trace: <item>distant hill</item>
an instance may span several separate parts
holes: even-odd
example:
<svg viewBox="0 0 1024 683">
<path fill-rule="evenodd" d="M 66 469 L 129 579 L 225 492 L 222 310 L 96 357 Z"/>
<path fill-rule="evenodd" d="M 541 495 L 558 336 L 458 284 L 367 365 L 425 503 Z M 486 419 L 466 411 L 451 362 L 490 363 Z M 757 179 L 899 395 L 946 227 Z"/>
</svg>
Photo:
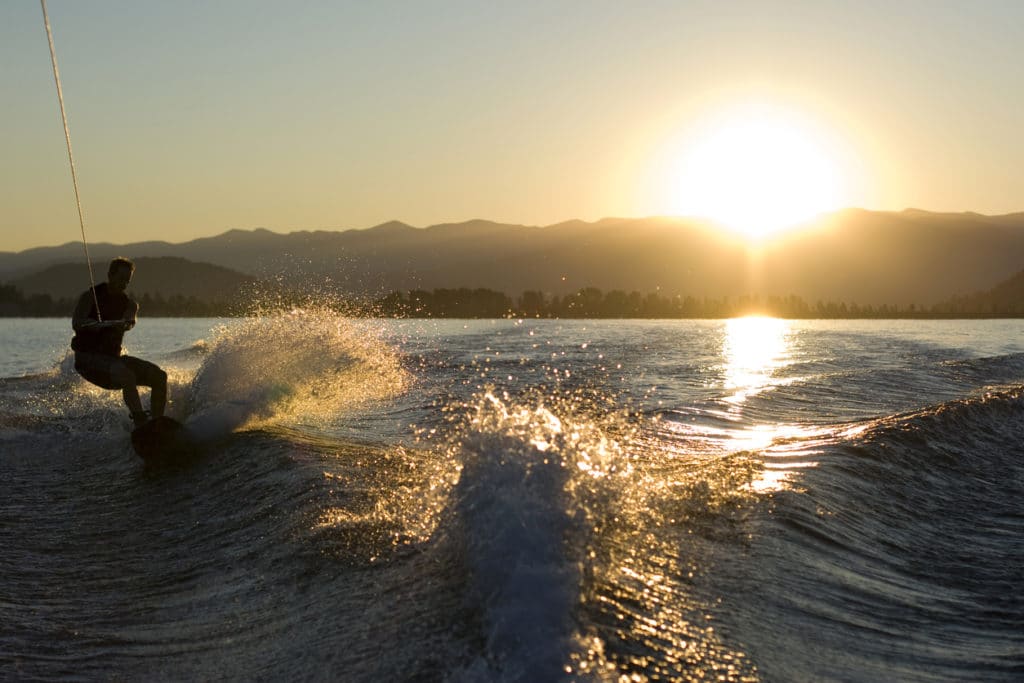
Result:
<svg viewBox="0 0 1024 683">
<path fill-rule="evenodd" d="M 95 264 L 120 254 L 140 260 L 139 278 L 146 277 L 141 258 L 172 257 L 221 266 L 256 278 L 271 278 L 289 285 L 374 297 L 396 290 L 468 287 L 492 289 L 514 294 L 530 289 L 562 296 L 584 287 L 702 297 L 797 295 L 809 301 L 832 300 L 864 304 L 933 305 L 967 293 L 987 290 L 1018 272 L 1024 262 L 1024 213 L 990 217 L 973 213 L 941 214 L 912 209 L 900 212 L 876 212 L 852 209 L 830 214 L 754 251 L 740 239 L 700 221 L 675 218 L 608 218 L 595 222 L 572 221 L 544 227 L 502 224 L 481 220 L 416 228 L 395 221 L 364 230 L 275 233 L 265 229 L 229 231 L 221 235 L 178 244 L 151 241 L 124 245 L 90 244 Z M 26 277 L 46 266 L 82 260 L 80 243 L 0 254 L 0 281 L 24 282 Z"/>
<path fill-rule="evenodd" d="M 174 257 L 142 257 L 134 260 L 136 264 L 136 272 L 129 287 L 129 292 L 138 299 L 146 295 L 168 298 L 175 296 L 194 297 L 207 302 L 231 301 L 255 283 L 254 278 L 223 267 L 206 263 L 197 263 Z M 86 264 L 80 260 L 76 263 L 67 263 L 50 266 L 33 274 L 14 279 L 9 282 L 27 294 L 45 294 L 55 299 L 76 298 L 89 287 L 89 274 Z M 94 263 L 94 275 L 97 282 L 105 281 L 108 262 Z"/>
<path fill-rule="evenodd" d="M 962 296 L 958 296 L 940 304 L 939 309 L 954 313 L 969 311 L 979 311 L 999 315 L 1024 316 L 1024 269 L 1009 279 L 999 283 L 991 289 Z"/>
</svg>

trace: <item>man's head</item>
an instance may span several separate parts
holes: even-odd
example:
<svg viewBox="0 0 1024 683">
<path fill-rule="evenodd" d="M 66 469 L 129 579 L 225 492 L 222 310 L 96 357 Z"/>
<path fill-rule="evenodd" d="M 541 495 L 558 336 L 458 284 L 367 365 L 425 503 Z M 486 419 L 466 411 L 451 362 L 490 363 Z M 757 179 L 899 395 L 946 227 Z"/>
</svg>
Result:
<svg viewBox="0 0 1024 683">
<path fill-rule="evenodd" d="M 135 268 L 134 264 L 130 259 L 119 257 L 112 260 L 109 266 L 107 279 L 109 288 L 117 292 L 123 292 L 127 287 L 131 280 Z"/>
</svg>

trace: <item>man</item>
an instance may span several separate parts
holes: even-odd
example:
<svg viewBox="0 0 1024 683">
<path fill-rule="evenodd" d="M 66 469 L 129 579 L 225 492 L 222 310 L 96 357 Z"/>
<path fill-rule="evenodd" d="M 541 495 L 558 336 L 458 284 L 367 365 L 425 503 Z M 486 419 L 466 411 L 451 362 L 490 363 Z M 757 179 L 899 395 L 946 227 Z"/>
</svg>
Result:
<svg viewBox="0 0 1024 683">
<path fill-rule="evenodd" d="M 113 390 L 120 389 L 136 427 L 145 424 L 151 417 L 143 409 L 137 386 L 151 387 L 150 411 L 153 418 L 162 416 L 166 405 L 167 387 L 167 375 L 160 367 L 148 361 L 122 354 L 122 341 L 124 333 L 134 327 L 139 305 L 124 292 L 135 270 L 134 262 L 124 258 L 115 258 L 109 265 L 107 282 L 95 286 L 95 296 L 92 288 L 82 294 L 73 313 L 72 324 L 75 334 L 71 344 L 75 354 L 75 369 L 86 380 L 105 389 Z M 99 315 L 95 309 L 98 301 Z"/>
</svg>

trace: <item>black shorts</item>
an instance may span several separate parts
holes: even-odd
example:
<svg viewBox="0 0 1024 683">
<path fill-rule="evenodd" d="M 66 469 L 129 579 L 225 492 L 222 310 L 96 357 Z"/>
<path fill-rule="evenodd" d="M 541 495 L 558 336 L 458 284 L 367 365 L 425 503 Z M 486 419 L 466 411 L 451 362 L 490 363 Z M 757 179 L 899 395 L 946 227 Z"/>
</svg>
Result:
<svg viewBox="0 0 1024 683">
<path fill-rule="evenodd" d="M 95 353 L 85 352 L 75 352 L 75 369 L 86 380 L 105 389 L 113 390 L 123 388 L 112 380 L 112 372 L 117 364 L 122 364 L 134 373 L 137 385 L 152 387 L 166 380 L 166 375 L 158 366 L 150 362 L 135 357 L 124 355 L 118 357 Z"/>
</svg>

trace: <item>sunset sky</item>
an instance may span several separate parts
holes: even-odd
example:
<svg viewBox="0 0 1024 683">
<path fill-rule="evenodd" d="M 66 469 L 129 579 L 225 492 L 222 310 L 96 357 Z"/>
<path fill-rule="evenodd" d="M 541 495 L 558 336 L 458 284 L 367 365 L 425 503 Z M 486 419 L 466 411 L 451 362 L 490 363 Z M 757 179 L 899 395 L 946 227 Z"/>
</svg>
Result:
<svg viewBox="0 0 1024 683">
<path fill-rule="evenodd" d="M 606 0 L 522 2 L 169 2 L 48 0 L 90 241 L 118 242 L 158 239 L 178 242 L 242 227 L 278 230 L 365 228 L 394 218 L 418 226 L 477 218 L 538 225 L 609 216 L 706 215 L 726 223 L 774 226 L 840 207 L 1005 213 L 1024 210 L 1024 138 L 1020 122 L 1024 106 L 1024 2 L 909 0 L 731 2 Z M 34 0 L 0 2 L 0 95 L 3 115 L 0 142 L 0 251 L 76 241 L 79 228 L 40 4 Z"/>
</svg>

